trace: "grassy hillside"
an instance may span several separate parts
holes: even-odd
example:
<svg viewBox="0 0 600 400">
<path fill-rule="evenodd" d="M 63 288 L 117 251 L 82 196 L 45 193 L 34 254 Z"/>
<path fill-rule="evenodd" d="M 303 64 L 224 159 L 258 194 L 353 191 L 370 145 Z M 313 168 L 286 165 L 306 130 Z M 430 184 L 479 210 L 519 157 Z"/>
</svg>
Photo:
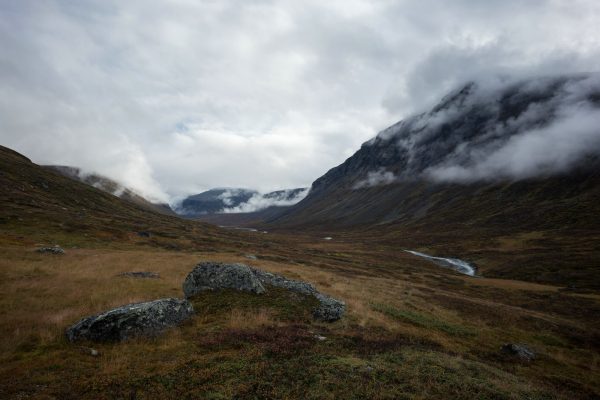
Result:
<svg viewBox="0 0 600 400">
<path fill-rule="evenodd" d="M 5 147 L 0 147 L 0 199 L 0 243 L 32 245 L 36 243 L 57 244 L 68 247 L 75 246 L 98 246 L 110 244 L 114 246 L 143 245 L 173 249 L 206 249 L 217 244 L 226 247 L 229 243 L 244 239 L 232 232 L 226 232 L 211 225 L 189 221 L 155 212 L 129 201 L 125 201 L 88 185 L 71 179 L 51 170 L 38 166 L 23 156 Z"/>
<path fill-rule="evenodd" d="M 597 291 L 578 292 L 561 285 L 544 285 L 512 280 L 467 277 L 429 263 L 383 241 L 376 242 L 376 232 L 364 231 L 364 239 L 355 232 L 317 230 L 282 234 L 231 231 L 155 213 L 40 168 L 19 155 L 3 148 L 0 155 L 2 198 L 0 240 L 0 398 L 73 399 L 170 399 L 201 398 L 224 399 L 474 399 L 594 399 L 600 397 L 600 296 Z M 279 290 L 263 296 L 226 292 L 208 293 L 194 300 L 195 316 L 187 323 L 155 339 L 137 339 L 119 344 L 67 343 L 63 330 L 82 317 L 123 304 L 165 297 L 182 297 L 182 280 L 197 262 L 207 260 L 238 262 L 314 283 L 319 290 L 347 302 L 347 316 L 332 324 L 314 322 L 308 313 L 312 306 L 308 300 Z M 521 362 L 499 352 L 506 342 L 528 344 L 538 355 L 533 362 Z M 35 253 L 37 245 L 58 243 L 67 249 L 63 256 Z M 135 279 L 118 276 L 126 271 L 150 271 L 160 273 L 160 279 Z M 436 237 L 417 232 L 410 240 L 421 243 L 436 242 Z M 508 238 L 500 244 L 505 249 L 516 244 Z M 522 242 L 535 243 L 541 238 L 530 236 Z M 470 243 L 471 249 L 484 245 L 484 241 Z M 90 346 L 99 351 L 99 356 L 90 355 Z M 332 241 L 321 240 L 324 234 L 332 234 Z"/>
<path fill-rule="evenodd" d="M 476 263 L 483 274 L 490 277 L 500 277 L 596 289 L 600 288 L 600 231 L 600 174 L 597 169 L 586 169 L 559 176 L 513 182 L 480 184 L 434 184 L 422 181 L 378 186 L 354 190 L 344 188 L 332 189 L 309 197 L 280 216 L 256 225 L 268 230 L 320 232 L 323 236 L 344 234 L 376 246 L 384 245 L 389 248 L 421 249 L 436 255 L 457 257 Z"/>
</svg>

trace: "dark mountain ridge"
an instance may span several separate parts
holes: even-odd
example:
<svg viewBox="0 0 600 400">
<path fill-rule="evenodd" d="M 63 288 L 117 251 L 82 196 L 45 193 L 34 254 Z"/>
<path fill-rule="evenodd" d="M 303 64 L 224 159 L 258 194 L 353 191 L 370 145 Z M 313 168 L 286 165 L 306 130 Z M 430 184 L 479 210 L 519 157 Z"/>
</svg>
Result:
<svg viewBox="0 0 600 400">
<path fill-rule="evenodd" d="M 437 229 L 452 223 L 468 224 L 493 223 L 503 220 L 512 227 L 516 208 L 544 211 L 565 207 L 563 211 L 581 222 L 595 223 L 598 218 L 587 219 L 586 199 L 589 194 L 590 200 L 598 199 L 598 156 L 600 152 L 600 125 L 592 126 L 590 132 L 569 135 L 569 123 L 581 121 L 580 116 L 600 122 L 600 80 L 596 74 L 526 80 L 491 88 L 470 83 L 446 97 L 430 111 L 404 120 L 379 133 L 375 138 L 365 143 L 355 154 L 314 182 L 307 197 L 280 216 L 267 222 L 274 227 L 325 226 L 332 228 L 396 223 L 437 225 Z M 564 221 L 554 215 L 551 219 L 519 221 L 531 225 L 553 226 Z M 566 148 L 564 160 L 554 161 L 560 154 L 546 139 Z M 583 141 L 581 148 L 573 150 L 562 142 Z M 545 146 L 550 150 L 538 155 L 539 146 Z M 573 196 L 583 201 L 566 201 Z"/>
<path fill-rule="evenodd" d="M 44 167 L 59 173 L 64 176 L 81 182 L 118 197 L 124 200 L 129 201 L 150 210 L 168 215 L 176 215 L 167 203 L 158 203 L 150 201 L 137 193 L 133 190 L 122 185 L 114 180 L 99 174 L 91 173 L 85 173 L 79 168 L 70 166 L 54 165 L 46 165 Z"/>
</svg>

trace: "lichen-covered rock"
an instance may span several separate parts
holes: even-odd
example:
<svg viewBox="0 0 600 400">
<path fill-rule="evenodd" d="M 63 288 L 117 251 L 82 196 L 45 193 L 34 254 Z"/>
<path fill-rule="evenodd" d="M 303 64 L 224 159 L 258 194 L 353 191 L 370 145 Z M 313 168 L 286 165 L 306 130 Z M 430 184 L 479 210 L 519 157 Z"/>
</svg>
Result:
<svg viewBox="0 0 600 400">
<path fill-rule="evenodd" d="M 125 305 L 97 315 L 86 317 L 67 329 L 66 334 L 68 340 L 72 342 L 80 340 L 88 340 L 101 342 L 122 341 L 135 336 L 156 336 L 168 328 L 176 326 L 193 315 L 193 305 L 186 300 L 168 298 L 148 302 Z"/>
<path fill-rule="evenodd" d="M 253 268 L 251 268 L 254 273 L 263 284 L 286 289 L 307 295 L 315 295 L 317 292 L 316 288 L 311 284 L 305 282 L 288 279 L 280 275 L 275 274 L 263 271 Z"/>
<path fill-rule="evenodd" d="M 306 295 L 314 296 L 319 302 L 319 306 L 313 312 L 314 318 L 320 320 L 328 322 L 332 322 L 340 319 L 345 311 L 345 303 L 317 291 L 315 287 L 310 283 L 288 279 L 280 275 L 270 273 L 253 268 L 254 273 L 264 285 L 278 287 L 282 288 Z"/>
<path fill-rule="evenodd" d="M 57 245 L 53 247 L 44 247 L 37 249 L 37 252 L 40 253 L 45 253 L 50 254 L 61 255 L 65 253 L 65 251 L 59 246 Z"/>
<path fill-rule="evenodd" d="M 265 288 L 256 276 L 251 268 L 243 264 L 232 264 L 209 262 L 202 262 L 195 267 L 188 275 L 183 284 L 183 289 L 184 293 L 187 298 L 191 297 L 201 292 L 224 289 L 232 289 L 260 294 L 265 292 Z"/>
<path fill-rule="evenodd" d="M 341 301 L 326 295 L 317 292 L 315 296 L 319 301 L 319 307 L 316 308 L 313 313 L 314 318 L 320 320 L 327 322 L 333 322 L 339 320 L 343 315 L 345 311 L 345 303 Z"/>
<path fill-rule="evenodd" d="M 534 352 L 529 348 L 525 345 L 521 344 L 506 343 L 501 347 L 501 351 L 506 354 L 513 356 L 523 361 L 527 361 L 528 362 L 533 360 L 536 356 Z"/>
</svg>

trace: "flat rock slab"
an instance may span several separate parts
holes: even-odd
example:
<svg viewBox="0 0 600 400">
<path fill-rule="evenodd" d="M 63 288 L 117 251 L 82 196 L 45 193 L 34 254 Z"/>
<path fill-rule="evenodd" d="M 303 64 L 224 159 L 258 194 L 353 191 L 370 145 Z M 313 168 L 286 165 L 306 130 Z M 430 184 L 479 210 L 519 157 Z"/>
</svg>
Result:
<svg viewBox="0 0 600 400">
<path fill-rule="evenodd" d="M 68 340 L 72 342 L 83 340 L 88 340 L 100 342 L 108 342 L 123 341 L 136 336 L 157 336 L 167 329 L 176 326 L 193 315 L 193 305 L 186 300 L 167 298 L 141 303 L 129 304 L 92 316 L 83 319 L 67 329 L 66 334 Z"/>
<path fill-rule="evenodd" d="M 133 271 L 131 272 L 124 272 L 120 274 L 117 275 L 120 276 L 125 277 L 140 278 L 145 278 L 156 279 L 161 278 L 159 274 L 154 272 L 138 271 Z"/>
<path fill-rule="evenodd" d="M 330 322 L 340 319 L 345 311 L 345 303 L 317 291 L 315 287 L 310 283 L 288 279 L 280 275 L 274 274 L 240 264 L 231 264 L 208 262 L 202 262 L 196 266 L 184 281 L 183 288 L 186 297 L 191 297 L 201 292 L 210 290 L 231 289 L 252 292 L 258 294 L 264 293 L 269 286 L 282 288 L 308 296 L 313 296 L 319 301 L 319 305 L 313 312 L 314 319 Z"/>
</svg>

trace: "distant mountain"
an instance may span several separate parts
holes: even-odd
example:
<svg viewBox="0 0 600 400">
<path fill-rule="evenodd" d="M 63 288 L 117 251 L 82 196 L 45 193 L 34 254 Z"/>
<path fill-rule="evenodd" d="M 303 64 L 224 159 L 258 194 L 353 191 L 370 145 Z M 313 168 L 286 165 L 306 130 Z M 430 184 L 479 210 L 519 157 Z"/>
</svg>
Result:
<svg viewBox="0 0 600 400">
<path fill-rule="evenodd" d="M 185 198 L 176 210 L 181 215 L 193 218 L 199 218 L 209 221 L 213 220 L 206 216 L 227 214 L 250 213 L 257 212 L 271 208 L 277 209 L 295 204 L 305 196 L 308 190 L 307 188 L 300 188 L 276 191 L 262 194 L 257 191 L 253 190 L 237 188 L 220 188 L 211 190 Z"/>
<path fill-rule="evenodd" d="M 176 215 L 169 205 L 165 203 L 155 203 L 148 200 L 136 193 L 131 189 L 127 188 L 115 181 L 102 175 L 91 173 L 92 174 L 83 173 L 78 167 L 55 165 L 47 165 L 43 167 L 59 173 L 64 176 L 84 183 L 128 201 L 153 211 L 169 215 Z"/>
</svg>

